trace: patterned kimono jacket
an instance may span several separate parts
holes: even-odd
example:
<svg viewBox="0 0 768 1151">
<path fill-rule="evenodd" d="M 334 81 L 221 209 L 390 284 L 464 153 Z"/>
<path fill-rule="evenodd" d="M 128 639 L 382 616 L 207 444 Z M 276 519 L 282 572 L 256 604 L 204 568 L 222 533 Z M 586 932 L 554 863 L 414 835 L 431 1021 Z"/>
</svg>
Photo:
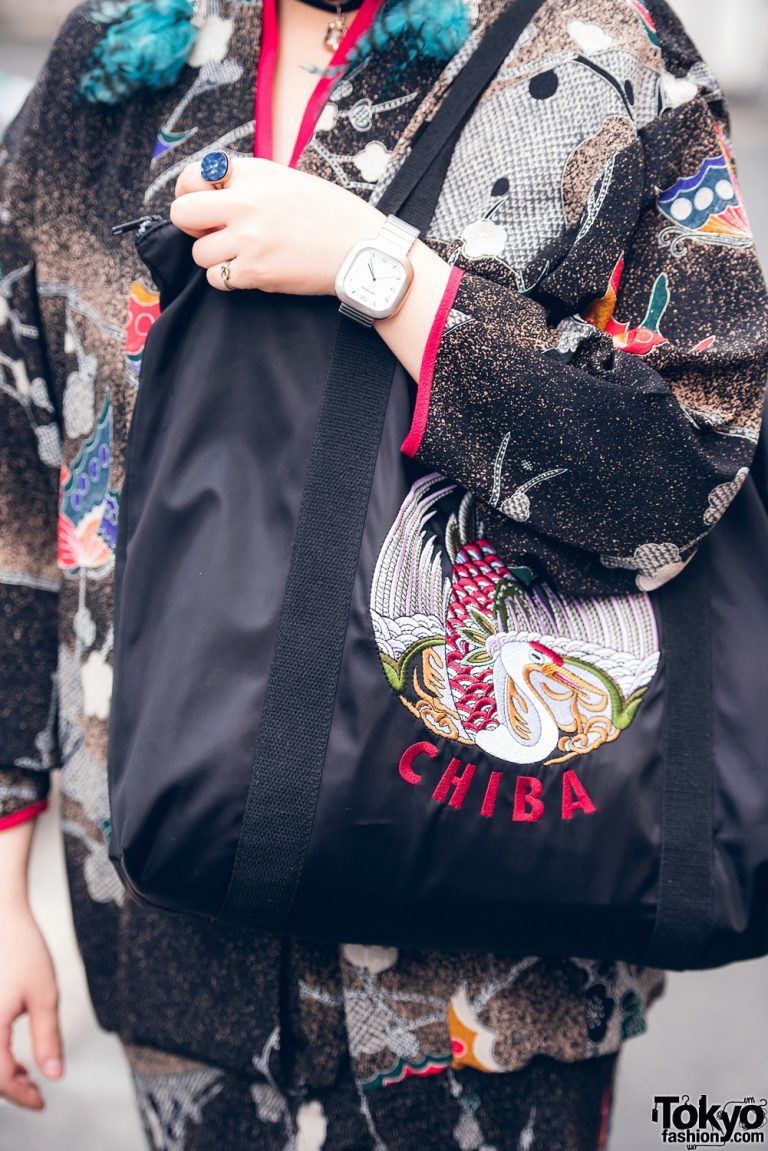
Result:
<svg viewBox="0 0 768 1151">
<path fill-rule="evenodd" d="M 295 1082 L 329 1084 L 348 1057 L 359 1088 L 372 1090 L 451 1066 L 498 1072 L 520 1068 L 539 1052 L 570 1062 L 610 1052 L 646 1027 L 645 1010 L 662 989 L 663 973 L 622 963 L 526 958 L 280 941 L 143 907 L 128 899 L 105 853 L 109 819 L 105 764 L 111 682 L 112 578 L 126 438 L 139 383 L 142 346 L 158 309 L 158 294 L 130 240 L 111 236 L 111 225 L 147 213 L 168 213 L 178 172 L 213 145 L 251 153 L 261 10 L 259 0 L 233 0 L 203 38 L 175 88 L 140 94 L 119 108 L 88 105 L 74 95 L 101 28 L 80 8 L 70 17 L 4 146 L 0 299 L 1 651 L 0 813 L 8 826 L 45 806 L 50 769 L 61 769 L 62 823 L 76 931 L 98 1020 L 127 1042 L 255 1076 L 277 1048 L 292 1055 Z M 729 149 L 727 113 L 715 81 L 662 0 L 546 0 L 487 89 L 458 143 L 427 242 L 458 269 L 434 324 L 405 451 L 478 495 L 489 535 L 506 563 L 522 561 L 563 589 L 589 594 L 652 588 L 677 573 L 735 495 L 751 463 L 760 424 L 768 347 L 764 288 Z M 405 64 L 398 42 L 370 53 L 337 81 L 297 165 L 377 202 L 422 126 L 509 0 L 478 0 L 471 39 L 449 64 Z"/>
</svg>

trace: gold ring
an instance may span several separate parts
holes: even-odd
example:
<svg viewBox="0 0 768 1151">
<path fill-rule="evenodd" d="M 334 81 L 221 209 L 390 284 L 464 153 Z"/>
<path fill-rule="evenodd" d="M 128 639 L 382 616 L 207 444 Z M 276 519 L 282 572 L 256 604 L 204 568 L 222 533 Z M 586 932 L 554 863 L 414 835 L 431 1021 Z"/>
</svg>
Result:
<svg viewBox="0 0 768 1151">
<path fill-rule="evenodd" d="M 232 260 L 230 259 L 221 265 L 220 271 L 220 275 L 225 287 L 229 291 L 233 291 L 237 289 L 230 283 L 231 275 L 231 266 Z"/>
</svg>

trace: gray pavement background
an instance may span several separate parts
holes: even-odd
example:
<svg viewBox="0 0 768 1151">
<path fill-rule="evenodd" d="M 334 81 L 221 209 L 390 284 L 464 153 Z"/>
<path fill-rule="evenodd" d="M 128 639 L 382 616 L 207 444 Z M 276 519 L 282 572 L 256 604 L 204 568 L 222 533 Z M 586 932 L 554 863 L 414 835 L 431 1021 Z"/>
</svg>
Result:
<svg viewBox="0 0 768 1151">
<path fill-rule="evenodd" d="M 712 971 L 669 974 L 666 994 L 650 1011 L 648 1032 L 627 1042 L 623 1048 L 610 1151 L 650 1151 L 662 1145 L 649 1116 L 654 1094 L 708 1094 L 711 1102 L 768 1094 L 768 958 Z M 49 942 L 59 975 L 67 1070 L 62 1082 L 50 1085 L 39 1075 L 48 1109 L 39 1115 L 22 1112 L 0 1102 L 0 1151 L 141 1151 L 145 1147 L 132 1100 L 129 1075 L 117 1039 L 99 1030 L 91 1010 L 81 961 L 73 933 L 55 801 L 38 821 L 31 867 L 32 902 Z M 768 258 L 768 103 L 732 103 L 734 144 L 746 201 L 766 270 Z M 44 56 L 45 45 L 0 39 L 0 72 L 32 77 Z M 24 1019 L 16 1026 L 15 1041 L 18 1057 L 32 1067 L 27 1023 Z"/>
</svg>

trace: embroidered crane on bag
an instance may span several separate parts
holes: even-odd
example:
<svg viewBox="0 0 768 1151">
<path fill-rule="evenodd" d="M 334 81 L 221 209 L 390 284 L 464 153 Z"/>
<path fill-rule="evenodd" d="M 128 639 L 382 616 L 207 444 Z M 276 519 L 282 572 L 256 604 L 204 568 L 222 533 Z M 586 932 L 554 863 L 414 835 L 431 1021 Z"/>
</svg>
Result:
<svg viewBox="0 0 768 1151">
<path fill-rule="evenodd" d="M 483 535 L 472 497 L 435 473 L 413 484 L 385 541 L 377 562 L 372 586 L 371 615 L 382 665 L 391 687 L 431 733 L 472 746 L 513 764 L 562 763 L 614 740 L 631 724 L 659 662 L 657 626 L 648 596 L 643 593 L 586 600 L 563 597 L 533 578 L 528 568 L 507 569 Z"/>
</svg>

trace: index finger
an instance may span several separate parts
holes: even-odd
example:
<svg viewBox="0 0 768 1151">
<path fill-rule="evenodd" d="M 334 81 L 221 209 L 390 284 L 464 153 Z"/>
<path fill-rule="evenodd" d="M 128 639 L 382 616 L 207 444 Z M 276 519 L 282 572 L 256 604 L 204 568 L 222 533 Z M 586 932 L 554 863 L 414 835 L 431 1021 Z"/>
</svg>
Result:
<svg viewBox="0 0 768 1151">
<path fill-rule="evenodd" d="M 28 1074 L 26 1068 L 16 1060 L 11 1049 L 11 1024 L 4 1021 L 0 1028 L 0 1096 L 19 1106 L 34 1110 L 43 1110 L 44 1103 L 38 1087 Z"/>
<path fill-rule="evenodd" d="M 229 222 L 229 201 L 225 189 L 220 191 L 198 191 L 178 198 L 171 204 L 170 215 L 173 224 L 185 231 L 204 231 L 221 228 Z"/>
<path fill-rule="evenodd" d="M 203 179 L 201 174 L 200 161 L 185 165 L 177 179 L 174 192 L 174 196 L 178 197 L 194 191 L 210 190 L 212 185 Z"/>
</svg>

